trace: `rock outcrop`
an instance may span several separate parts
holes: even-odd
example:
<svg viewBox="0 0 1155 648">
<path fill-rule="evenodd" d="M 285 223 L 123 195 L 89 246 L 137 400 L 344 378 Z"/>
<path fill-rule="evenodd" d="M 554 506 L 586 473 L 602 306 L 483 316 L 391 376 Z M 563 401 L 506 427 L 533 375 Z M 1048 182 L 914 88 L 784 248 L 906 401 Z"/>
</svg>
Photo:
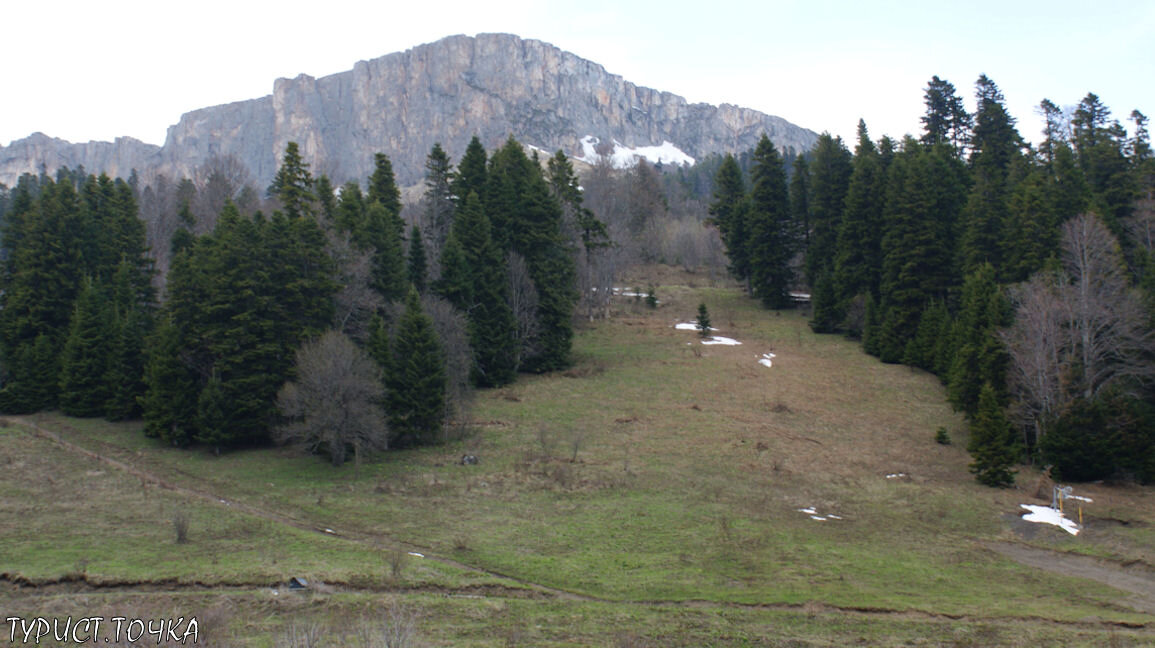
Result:
<svg viewBox="0 0 1155 648">
<path fill-rule="evenodd" d="M 780 149 L 809 150 L 817 135 L 774 116 L 731 105 L 690 104 L 680 96 L 634 85 L 598 65 L 543 42 L 505 34 L 483 34 L 475 37 L 457 36 L 357 64 L 352 70 L 320 78 L 277 79 L 271 96 L 197 110 L 184 115 L 169 131 L 163 148 L 122 137 L 113 143 L 70 144 L 38 134 L 0 149 L 0 181 L 11 185 L 21 173 L 65 165 L 126 176 L 134 167 L 143 175 L 158 171 L 173 176 L 187 175 L 215 155 L 234 156 L 245 164 L 262 188 L 272 179 L 287 141 L 296 141 L 315 174 L 326 173 L 337 183 L 350 179 L 362 180 L 371 172 L 373 153 L 383 151 L 391 157 L 400 184 L 415 184 L 421 181 L 425 157 L 436 141 L 456 160 L 474 134 L 491 150 L 512 135 L 525 144 L 578 156 L 583 154 L 582 138 L 591 136 L 632 149 L 668 143 L 697 159 L 710 153 L 748 150 L 765 131 Z"/>
</svg>

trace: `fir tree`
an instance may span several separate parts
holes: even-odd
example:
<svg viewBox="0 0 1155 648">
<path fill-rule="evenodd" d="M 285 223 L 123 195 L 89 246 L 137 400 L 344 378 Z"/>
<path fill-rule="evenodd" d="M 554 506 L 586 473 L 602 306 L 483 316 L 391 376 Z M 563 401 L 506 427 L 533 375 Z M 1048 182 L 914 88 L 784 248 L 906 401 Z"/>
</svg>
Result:
<svg viewBox="0 0 1155 648">
<path fill-rule="evenodd" d="M 197 397 L 199 390 L 196 374 L 181 359 L 181 342 L 180 331 L 167 315 L 162 320 L 150 340 L 145 376 L 146 390 L 141 403 L 146 436 L 160 438 L 176 446 L 187 446 L 192 440 L 196 425 Z"/>
<path fill-rule="evenodd" d="M 517 359 L 514 335 L 517 324 L 509 305 L 504 256 L 492 240 L 489 222 L 482 209 L 480 200 L 476 193 L 470 193 L 458 214 L 450 238 L 459 241 L 471 282 L 469 307 L 465 310 L 469 323 L 469 336 L 474 355 L 474 363 L 471 376 L 476 385 L 485 387 L 505 385 L 514 379 Z"/>
<path fill-rule="evenodd" d="M 62 412 L 70 416 L 87 417 L 103 415 L 105 405 L 110 395 L 109 386 L 105 379 L 109 365 L 110 335 L 110 323 L 106 290 L 87 279 L 77 300 L 69 335 L 62 353 L 59 403 Z"/>
<path fill-rule="evenodd" d="M 860 120 L 858 126 L 858 140 L 845 201 L 844 215 L 837 234 L 833 281 L 840 310 L 844 310 L 847 304 L 857 296 L 871 294 L 877 297 L 882 264 L 881 251 L 882 216 L 885 199 L 885 175 L 879 153 L 870 139 L 864 122 Z"/>
<path fill-rule="evenodd" d="M 709 207 L 711 222 L 717 227 L 730 263 L 730 271 L 733 276 L 746 284 L 747 291 L 752 297 L 752 288 L 750 282 L 750 261 L 748 247 L 748 232 L 745 221 L 746 190 L 741 170 L 736 160 L 731 154 L 727 154 L 723 159 L 714 180 L 713 201 Z"/>
<path fill-rule="evenodd" d="M 695 325 L 700 337 L 705 339 L 711 337 L 711 323 L 708 311 L 706 305 L 701 302 L 698 308 L 698 313 Z"/>
<path fill-rule="evenodd" d="M 470 192 L 476 192 L 480 198 L 485 196 L 488 178 L 487 163 L 487 154 L 478 137 L 474 135 L 471 139 L 456 169 L 451 175 L 449 186 L 451 194 L 459 207 L 463 205 Z"/>
<path fill-rule="evenodd" d="M 837 240 L 842 224 L 846 198 L 852 173 L 851 156 L 840 139 L 824 133 L 815 145 L 812 162 L 809 169 L 810 183 L 810 229 L 806 251 L 805 266 L 807 280 L 812 287 L 816 286 L 820 275 L 833 270 L 837 253 Z"/>
<path fill-rule="evenodd" d="M 420 293 L 424 293 L 426 289 L 426 282 L 428 271 L 424 246 L 419 228 L 413 224 L 409 235 L 408 274 L 409 281 Z"/>
<path fill-rule="evenodd" d="M 366 216 L 368 237 L 372 242 L 374 250 L 373 263 L 371 274 L 371 286 L 381 294 L 386 300 L 395 301 L 403 298 L 408 289 L 408 274 L 400 240 L 385 208 L 378 202 L 370 202 Z"/>
<path fill-rule="evenodd" d="M 1015 433 L 1000 404 L 995 389 L 988 383 L 982 386 L 978 400 L 977 411 L 971 423 L 971 437 L 968 448 L 973 460 L 970 466 L 970 470 L 981 484 L 994 487 L 1008 487 L 1014 484 L 1014 474 L 1011 469 L 1017 460 L 1018 451 Z"/>
<path fill-rule="evenodd" d="M 391 349 L 391 355 L 386 382 L 387 413 L 391 436 L 390 445 L 396 447 L 430 444 L 440 442 L 444 423 L 447 380 L 445 358 L 431 319 L 423 312 L 417 292 L 411 289 L 406 297 L 405 310 L 398 323 Z"/>
<path fill-rule="evenodd" d="M 1005 348 L 997 336 L 997 331 L 1011 323 L 1010 306 L 996 281 L 996 273 L 991 265 L 985 264 L 967 277 L 963 286 L 960 312 L 954 324 L 952 339 L 954 354 L 948 376 L 948 395 L 955 408 L 973 417 L 978 410 L 980 393 L 984 385 L 992 388 L 1000 403 L 1005 400 L 1005 387 L 1008 358 Z"/>
<path fill-rule="evenodd" d="M 777 150 L 767 136 L 763 135 L 754 153 L 749 204 L 750 257 L 752 282 L 765 307 L 779 309 L 792 305 L 788 292 L 794 277 L 790 261 L 797 247 L 797 238 L 793 222 L 790 217 L 785 172 Z"/>
<path fill-rule="evenodd" d="M 315 196 L 313 190 L 314 181 L 308 170 L 308 164 L 302 160 L 297 142 L 288 142 L 281 164 L 269 189 L 269 194 L 277 199 L 285 213 L 291 218 L 295 218 L 313 214 L 315 209 Z"/>
<path fill-rule="evenodd" d="M 389 224 L 394 228 L 397 239 L 401 240 L 404 235 L 404 223 L 400 216 L 401 206 L 400 192 L 397 186 L 391 162 L 387 155 L 383 153 L 376 153 L 374 157 L 374 170 L 369 179 L 366 199 L 367 203 L 377 202 L 383 207 Z"/>
<path fill-rule="evenodd" d="M 455 306 L 458 310 L 465 311 L 472 302 L 473 281 L 470 269 L 461 245 L 451 233 L 445 245 L 441 257 L 441 271 L 440 276 L 433 286 L 434 291 Z"/>
</svg>

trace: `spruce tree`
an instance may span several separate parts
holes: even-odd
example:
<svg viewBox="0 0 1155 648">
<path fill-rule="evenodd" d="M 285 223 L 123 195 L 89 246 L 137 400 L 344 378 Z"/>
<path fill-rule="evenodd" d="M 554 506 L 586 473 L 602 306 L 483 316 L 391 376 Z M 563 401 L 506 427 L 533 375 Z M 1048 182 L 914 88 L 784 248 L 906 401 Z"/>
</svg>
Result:
<svg viewBox="0 0 1155 648">
<path fill-rule="evenodd" d="M 992 388 L 1000 403 L 1006 399 L 1006 374 L 1008 362 L 1007 353 L 996 332 L 1011 323 L 1011 307 L 997 282 L 994 267 L 985 263 L 967 277 L 962 289 L 961 308 L 954 324 L 953 345 L 955 350 L 948 376 L 948 396 L 955 408 L 973 417 L 978 410 L 980 393 L 984 385 Z"/>
<path fill-rule="evenodd" d="M 806 278 L 812 288 L 816 286 L 820 276 L 832 270 L 837 256 L 837 238 L 842 225 L 846 200 L 852 169 L 851 155 L 840 138 L 824 133 L 819 137 L 813 152 L 813 159 L 809 167 L 810 198 L 809 203 L 810 225 L 807 242 L 805 262 Z"/>
<path fill-rule="evenodd" d="M 489 223 L 477 194 L 471 192 L 459 212 L 453 226 L 450 238 L 460 243 L 471 284 L 469 305 L 465 310 L 468 319 L 470 344 L 474 355 L 474 365 L 470 375 L 475 384 L 482 387 L 499 386 L 511 382 L 515 377 L 517 357 L 515 342 L 516 321 L 508 301 L 505 257 L 492 240 Z"/>
<path fill-rule="evenodd" d="M 371 202 L 367 210 L 366 217 L 368 237 L 372 242 L 374 253 L 371 274 L 370 285 L 387 300 L 392 301 L 402 300 L 408 289 L 408 274 L 400 240 L 385 208 L 378 202 Z"/>
<path fill-rule="evenodd" d="M 374 170 L 369 179 L 366 199 L 367 203 L 377 202 L 384 208 L 388 223 L 392 226 L 399 241 L 404 237 L 404 221 L 400 218 L 401 206 L 400 191 L 397 187 L 391 161 L 385 153 L 376 153 L 374 157 Z"/>
<path fill-rule="evenodd" d="M 409 282 L 421 293 L 425 293 L 428 270 L 425 249 L 420 231 L 417 226 L 413 225 L 409 235 L 408 274 Z"/>
<path fill-rule="evenodd" d="M 1011 469 L 1017 460 L 1018 450 L 1015 433 L 1002 408 L 995 389 L 988 382 L 981 387 L 976 413 L 971 423 L 971 438 L 967 446 L 973 460 L 969 468 L 981 484 L 994 487 L 1008 487 L 1014 484 L 1014 474 Z"/>
<path fill-rule="evenodd" d="M 69 335 L 62 351 L 59 404 L 62 412 L 71 416 L 90 417 L 103 415 L 111 391 L 105 377 L 109 366 L 109 352 L 112 345 L 110 314 L 107 307 L 107 291 L 90 279 L 85 281 L 77 300 Z"/>
<path fill-rule="evenodd" d="M 487 154 L 478 137 L 474 135 L 467 146 L 455 171 L 451 173 L 449 185 L 451 194 L 459 207 L 463 205 L 470 192 L 476 192 L 480 198 L 485 196 L 488 178 L 487 163 Z"/>
<path fill-rule="evenodd" d="M 441 257 L 441 271 L 440 276 L 433 286 L 434 292 L 447 300 L 459 310 L 465 312 L 472 302 L 473 294 L 473 283 L 471 270 L 461 245 L 455 236 L 451 233 L 444 247 Z"/>
<path fill-rule="evenodd" d="M 695 326 L 701 338 L 709 338 L 711 335 L 711 323 L 708 311 L 706 305 L 701 302 L 698 308 L 698 313 Z"/>
<path fill-rule="evenodd" d="M 833 280 L 839 310 L 843 310 L 853 298 L 870 294 L 878 297 L 882 265 L 881 242 L 886 186 L 886 179 L 879 153 L 870 138 L 864 121 L 860 120 L 858 126 L 858 143 L 855 150 L 842 220 L 837 235 Z"/>
<path fill-rule="evenodd" d="M 431 320 L 423 311 L 416 290 L 410 289 L 405 301 L 405 309 L 399 321 L 391 347 L 391 355 L 386 380 L 386 408 L 391 436 L 389 446 L 396 447 L 440 443 L 444 424 L 447 382 L 445 357 Z"/>
<path fill-rule="evenodd" d="M 748 229 L 745 222 L 746 216 L 746 189 L 741 170 L 734 156 L 728 153 L 724 158 L 714 179 L 713 200 L 709 207 L 711 222 L 717 227 L 729 260 L 729 268 L 732 276 L 746 284 L 747 291 L 752 297 L 752 287 L 750 283 L 750 263 Z"/>
<path fill-rule="evenodd" d="M 781 157 L 765 133 L 754 151 L 748 214 L 752 284 L 765 307 L 777 309 L 791 306 L 789 290 L 793 280 L 793 271 L 789 263 L 797 248 L 796 229 L 790 216 L 785 173 Z"/>
<path fill-rule="evenodd" d="M 269 189 L 269 194 L 277 199 L 286 215 L 293 218 L 314 214 L 316 200 L 313 189 L 314 181 L 308 170 L 308 164 L 302 160 L 297 142 L 288 142 L 279 168 Z"/>
</svg>

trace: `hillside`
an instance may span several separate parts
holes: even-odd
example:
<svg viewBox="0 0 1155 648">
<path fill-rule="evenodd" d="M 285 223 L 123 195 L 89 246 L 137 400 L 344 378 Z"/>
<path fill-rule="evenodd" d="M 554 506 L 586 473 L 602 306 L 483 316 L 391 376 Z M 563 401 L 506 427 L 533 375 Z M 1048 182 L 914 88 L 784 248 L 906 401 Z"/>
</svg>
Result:
<svg viewBox="0 0 1155 648">
<path fill-rule="evenodd" d="M 334 469 L 321 459 L 265 449 L 235 451 L 220 457 L 169 447 L 141 436 L 139 426 L 53 416 L 14 418 L 0 432 L 0 541 L 0 603 L 9 615 L 123 614 L 147 617 L 200 616 L 206 645 L 303 646 L 310 632 L 337 645 L 362 646 L 355 633 L 401 622 L 415 632 L 407 646 L 1134 646 L 1155 641 L 1150 488 L 1084 485 L 1077 491 L 1092 498 L 1080 535 L 1020 519 L 1020 504 L 1046 504 L 1031 487 L 1003 490 L 981 487 L 968 475 L 965 422 L 946 405 L 941 384 L 932 375 L 878 362 L 840 336 L 814 336 L 798 313 L 771 314 L 740 295 L 738 286 L 652 267 L 630 282 L 657 283 L 661 307 L 652 311 L 633 298 L 617 297 L 615 317 L 579 334 L 571 371 L 527 378 L 505 389 L 479 392 L 465 440 Z M 704 345 L 674 323 L 691 320 L 698 303 L 708 303 L 715 327 L 741 345 Z M 289 576 L 304 576 L 314 587 L 302 595 L 285 589 Z M 187 543 L 175 542 L 173 520 L 187 521 Z M 951 446 L 933 442 L 940 425 L 954 438 Z M 1039 477 L 1024 468 L 1018 483 L 1031 486 Z M 463 453 L 479 457 L 477 465 L 460 465 Z"/>
<path fill-rule="evenodd" d="M 459 156 L 472 136 L 478 135 L 487 149 L 494 149 L 511 134 L 523 143 L 548 151 L 561 149 L 574 158 L 589 154 L 593 140 L 618 144 L 619 149 L 647 149 L 681 162 L 714 153 L 750 150 L 764 132 L 782 149 L 809 150 L 817 135 L 777 117 L 731 105 L 692 104 L 677 95 L 635 85 L 595 63 L 542 42 L 505 34 L 482 34 L 475 37 L 456 36 L 356 64 L 352 70 L 319 78 L 303 76 L 275 81 L 272 95 L 188 112 L 170 130 L 162 148 L 125 138 L 109 143 L 72 144 L 39 134 L 0 148 L 0 182 L 12 186 L 20 174 L 67 165 L 127 177 L 133 168 L 143 175 L 161 172 L 173 177 L 185 176 L 214 156 L 236 156 L 263 188 L 271 181 L 287 142 L 296 141 L 316 174 L 326 173 L 337 183 L 367 177 L 376 151 L 390 154 L 400 184 L 415 185 L 423 176 L 423 162 L 433 144 L 439 141 L 451 156 Z"/>
</svg>

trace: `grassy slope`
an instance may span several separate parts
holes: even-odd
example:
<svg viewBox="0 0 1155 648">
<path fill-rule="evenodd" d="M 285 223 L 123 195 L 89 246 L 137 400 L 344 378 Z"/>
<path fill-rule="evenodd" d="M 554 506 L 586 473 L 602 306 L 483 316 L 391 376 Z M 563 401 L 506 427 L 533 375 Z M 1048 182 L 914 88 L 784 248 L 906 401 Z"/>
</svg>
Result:
<svg viewBox="0 0 1155 648">
<path fill-rule="evenodd" d="M 42 423 L 74 442 L 187 487 L 273 513 L 261 518 L 209 500 L 153 487 L 15 428 L 0 431 L 1 573 L 42 581 L 83 572 L 91 582 L 176 581 L 237 585 L 238 605 L 258 612 L 233 621 L 268 633 L 295 615 L 292 601 L 271 604 L 266 587 L 293 573 L 374 590 L 411 590 L 402 600 L 421 610 L 423 637 L 450 645 L 628 644 L 635 635 L 660 645 L 742 645 L 759 640 L 907 645 L 920 638 L 968 645 L 1101 643 L 1114 630 L 1088 620 L 1141 624 L 1151 619 L 1126 607 L 1112 588 L 1024 568 L 982 547 L 982 540 L 1015 538 L 1008 521 L 1028 494 L 980 488 L 968 475 L 963 421 L 950 411 L 933 376 L 880 364 L 837 336 L 812 336 L 799 315 L 766 313 L 730 289 L 670 286 L 659 291 L 664 306 L 653 313 L 627 305 L 620 317 L 579 334 L 572 372 L 523 378 L 509 389 L 479 393 L 473 436 L 445 447 L 390 454 L 357 470 L 279 451 L 240 451 L 220 457 L 162 447 L 140 435 L 139 426 L 45 417 Z M 1076 538 L 1041 527 L 1031 542 L 1084 553 L 1150 560 L 1150 492 L 1101 488 L 1094 495 L 1108 516 L 1147 524 L 1105 525 Z M 405 556 L 401 578 L 392 578 L 390 560 L 397 547 L 419 550 L 511 577 L 599 600 L 509 599 L 521 586 L 495 575 Z M 691 320 L 699 300 L 708 303 L 715 325 L 744 345 L 700 347 L 692 333 L 671 328 L 676 319 Z M 373 606 L 383 596 L 363 589 L 310 602 L 309 613 L 320 620 Z M 170 516 L 179 509 L 190 515 L 190 543 L 175 545 Z M 177 594 L 145 596 L 119 593 L 143 607 L 188 604 Z M 11 594 L 4 609 L 28 610 L 62 600 Z M 445 599 L 436 592 L 465 593 L 485 587 L 505 588 L 502 598 Z M 809 506 L 844 519 L 817 522 L 797 510 Z M 956 444 L 942 447 L 931 440 L 939 425 L 948 428 Z M 459 466 L 454 460 L 466 451 L 482 458 L 478 466 Z M 895 614 L 835 615 L 832 606 Z M 778 354 L 769 370 L 755 361 L 768 350 Z M 331 528 L 358 541 L 330 537 L 309 528 Z"/>
</svg>

